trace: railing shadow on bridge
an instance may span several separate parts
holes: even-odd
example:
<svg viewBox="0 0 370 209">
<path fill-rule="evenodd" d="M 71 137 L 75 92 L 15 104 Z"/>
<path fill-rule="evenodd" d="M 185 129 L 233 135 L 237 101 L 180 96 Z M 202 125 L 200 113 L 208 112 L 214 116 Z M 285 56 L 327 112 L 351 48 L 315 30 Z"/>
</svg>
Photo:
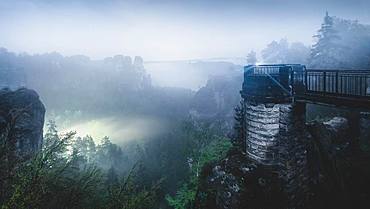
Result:
<svg viewBox="0 0 370 209">
<path fill-rule="evenodd" d="M 322 69 L 307 69 L 304 65 L 296 64 L 283 64 L 279 65 L 250 65 L 245 67 L 244 75 L 243 92 L 248 81 L 254 80 L 258 77 L 268 77 L 282 93 L 293 98 L 293 99 L 308 102 L 329 104 L 339 106 L 359 107 L 363 108 L 370 109 L 370 70 L 344 70 Z"/>
</svg>

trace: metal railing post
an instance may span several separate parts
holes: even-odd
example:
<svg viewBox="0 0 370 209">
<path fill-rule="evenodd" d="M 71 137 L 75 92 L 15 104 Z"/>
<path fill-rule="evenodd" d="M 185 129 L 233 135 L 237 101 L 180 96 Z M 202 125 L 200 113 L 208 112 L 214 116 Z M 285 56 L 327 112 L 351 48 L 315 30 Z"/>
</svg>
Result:
<svg viewBox="0 0 370 209">
<path fill-rule="evenodd" d="M 338 95 L 339 92 L 339 88 L 338 90 L 339 86 L 339 71 L 336 71 L 336 92 Z"/>
<path fill-rule="evenodd" d="M 291 78 L 290 84 L 292 89 L 291 92 L 292 90 L 292 95 L 296 94 L 295 93 L 294 82 L 295 84 L 294 77 L 294 72 L 292 67 L 290 67 L 290 72 L 291 70 L 290 75 L 291 73 L 291 77 L 290 80 Z"/>
<path fill-rule="evenodd" d="M 323 75 L 323 91 L 325 94 L 326 90 L 326 73 L 324 70 Z"/>
<path fill-rule="evenodd" d="M 367 96 L 368 80 L 368 76 L 365 75 L 365 96 Z"/>
<path fill-rule="evenodd" d="M 305 71 L 305 92 L 307 92 L 308 88 L 308 80 L 307 75 L 308 77 L 307 73 L 308 75 L 307 70 L 306 68 Z"/>
</svg>

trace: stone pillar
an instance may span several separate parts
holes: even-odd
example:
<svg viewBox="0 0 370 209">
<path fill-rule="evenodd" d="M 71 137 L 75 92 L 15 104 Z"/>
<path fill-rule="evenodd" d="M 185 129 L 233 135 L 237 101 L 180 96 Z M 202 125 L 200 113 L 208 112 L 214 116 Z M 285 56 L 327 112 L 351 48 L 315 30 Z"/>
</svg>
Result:
<svg viewBox="0 0 370 209">
<path fill-rule="evenodd" d="M 249 102 L 245 102 L 246 112 L 246 154 L 252 159 L 264 165 L 284 165 L 294 156 L 294 153 L 300 146 L 302 135 L 300 135 L 302 131 L 305 131 L 305 103 L 297 103 L 291 104 L 287 103 L 283 104 L 257 104 Z"/>
<path fill-rule="evenodd" d="M 249 157 L 254 160 L 262 164 L 267 165 L 274 165 L 278 164 L 278 147 L 279 137 L 278 139 L 279 131 L 280 109 L 288 104 L 254 104 L 247 101 L 245 105 L 246 109 L 246 152 Z"/>
<path fill-rule="evenodd" d="M 264 104 L 255 104 L 246 102 L 246 141 L 247 145 L 246 152 L 249 158 L 260 164 L 275 167 L 283 183 L 285 191 L 289 199 L 290 208 L 300 208 L 305 204 L 304 200 L 307 193 L 308 187 L 307 152 L 306 150 L 307 146 L 308 135 L 305 124 L 306 103 Z"/>
</svg>

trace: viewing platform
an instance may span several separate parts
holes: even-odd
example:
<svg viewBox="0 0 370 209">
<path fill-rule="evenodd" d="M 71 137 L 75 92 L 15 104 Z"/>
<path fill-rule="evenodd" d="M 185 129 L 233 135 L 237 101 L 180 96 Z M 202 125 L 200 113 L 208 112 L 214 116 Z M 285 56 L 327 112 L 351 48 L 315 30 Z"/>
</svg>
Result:
<svg viewBox="0 0 370 209">
<path fill-rule="evenodd" d="M 331 105 L 342 107 L 358 108 L 370 110 L 370 70 L 345 70 L 323 69 L 307 69 L 304 65 L 296 64 L 288 64 L 284 65 L 253 65 L 245 66 L 244 71 L 244 79 L 243 88 L 241 92 L 242 97 L 248 100 L 265 103 L 277 103 L 293 101 Z"/>
<path fill-rule="evenodd" d="M 252 65 L 244 67 L 244 80 L 241 93 L 245 105 L 246 137 L 246 152 L 250 158 L 260 163 L 267 165 L 280 165 L 282 166 L 288 162 L 292 164 L 296 162 L 305 162 L 305 142 L 302 140 L 305 130 L 306 103 L 310 103 L 322 105 L 327 105 L 354 110 L 354 112 L 370 112 L 370 70 L 327 70 L 307 69 L 304 65 L 294 64 L 285 65 Z"/>
</svg>

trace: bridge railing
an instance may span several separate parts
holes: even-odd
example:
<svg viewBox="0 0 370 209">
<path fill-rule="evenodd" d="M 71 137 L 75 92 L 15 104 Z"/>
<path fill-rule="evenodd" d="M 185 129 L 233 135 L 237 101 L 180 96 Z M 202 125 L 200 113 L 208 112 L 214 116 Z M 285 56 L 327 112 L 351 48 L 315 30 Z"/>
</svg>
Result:
<svg viewBox="0 0 370 209">
<path fill-rule="evenodd" d="M 310 93 L 314 93 L 329 94 L 345 96 L 370 97 L 370 71 L 362 70 L 327 70 L 307 69 L 305 72 L 305 92 Z"/>
<path fill-rule="evenodd" d="M 250 76 L 250 75 L 257 76 L 264 76 L 269 75 L 274 76 L 278 76 L 280 75 L 280 71 L 281 65 L 257 65 L 259 66 L 254 65 L 250 65 L 245 67 L 246 74 Z"/>
<path fill-rule="evenodd" d="M 289 78 L 290 78 L 291 67 L 287 65 L 250 65 L 244 67 L 244 80 L 241 93 L 243 97 L 251 99 L 256 100 L 267 102 L 267 101 L 271 103 L 276 102 L 285 101 L 291 99 L 292 95 L 292 91 Z"/>
<path fill-rule="evenodd" d="M 306 69 L 304 65 L 296 64 L 273 64 L 271 65 L 249 65 L 244 68 L 245 72 L 244 76 L 244 80 L 247 81 L 249 77 L 258 77 L 263 76 L 268 77 L 287 94 L 291 95 L 297 92 L 303 93 L 305 91 L 304 84 L 304 70 Z"/>
<path fill-rule="evenodd" d="M 306 69 L 305 65 L 293 64 L 279 64 L 277 65 L 251 65 L 245 67 L 245 81 L 256 80 L 252 77 L 267 77 L 274 82 L 272 84 L 289 95 L 299 95 L 312 94 L 325 96 L 326 95 L 345 97 L 361 97 L 370 100 L 370 70 L 339 70 L 317 69 Z M 260 80 L 265 82 L 269 81 L 268 79 L 266 80 Z"/>
</svg>

